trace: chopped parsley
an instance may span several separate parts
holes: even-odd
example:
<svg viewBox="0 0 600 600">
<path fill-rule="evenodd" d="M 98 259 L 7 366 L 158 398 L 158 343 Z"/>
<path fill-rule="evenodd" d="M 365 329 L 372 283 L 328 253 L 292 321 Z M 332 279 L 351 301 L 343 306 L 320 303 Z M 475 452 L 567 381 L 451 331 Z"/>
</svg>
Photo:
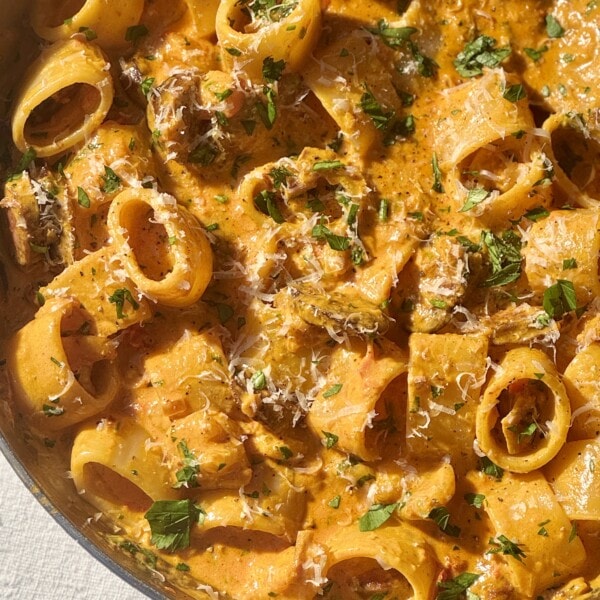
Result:
<svg viewBox="0 0 600 600">
<path fill-rule="evenodd" d="M 277 117 L 277 109 L 275 101 L 276 97 L 276 94 L 272 87 L 266 85 L 263 89 L 263 93 L 266 99 L 266 103 L 259 100 L 255 106 L 259 116 L 264 125 L 268 130 L 272 129 Z"/>
<path fill-rule="evenodd" d="M 484 201 L 490 196 L 490 192 L 483 188 L 475 188 L 468 190 L 467 196 L 466 200 L 463 206 L 459 212 L 465 212 L 470 210 Z"/>
<path fill-rule="evenodd" d="M 293 456 L 293 452 L 292 451 L 289 447 L 285 446 L 279 446 L 277 448 L 281 454 L 284 460 L 288 460 L 289 459 Z"/>
<path fill-rule="evenodd" d="M 254 197 L 254 204 L 260 212 L 272 218 L 276 223 L 280 224 L 285 222 L 283 215 L 282 215 L 276 202 L 276 194 L 269 190 L 263 190 Z"/>
<path fill-rule="evenodd" d="M 144 516 L 147 520 L 151 529 L 151 543 L 160 549 L 172 552 L 189 547 L 191 530 L 194 524 L 203 522 L 204 514 L 201 508 L 188 499 L 184 500 L 163 500 L 155 501 Z"/>
<path fill-rule="evenodd" d="M 471 493 L 465 493 L 464 498 L 468 504 L 478 509 L 482 509 L 485 499 L 485 495 L 481 494 Z"/>
<path fill-rule="evenodd" d="M 113 294 L 108 298 L 109 302 L 115 304 L 117 313 L 117 318 L 122 319 L 127 317 L 124 311 L 125 302 L 128 302 L 135 311 L 139 308 L 139 304 L 134 298 L 130 290 L 126 288 L 119 288 L 113 292 Z"/>
<path fill-rule="evenodd" d="M 541 220 L 548 217 L 550 213 L 545 207 L 536 207 L 530 210 L 524 214 L 524 217 L 534 222 Z"/>
<path fill-rule="evenodd" d="M 548 537 L 550 535 L 549 534 L 545 526 L 549 523 L 551 523 L 549 519 L 538 524 L 539 529 L 537 533 L 539 535 L 544 537 Z"/>
<path fill-rule="evenodd" d="M 505 89 L 503 94 L 503 98 L 509 101 L 514 103 L 519 101 L 527 97 L 527 94 L 523 85 L 524 84 L 518 83 L 520 84 L 514 84 Z"/>
<path fill-rule="evenodd" d="M 272 83 L 278 81 L 281 77 L 286 66 L 286 62 L 282 59 L 277 61 L 275 61 L 270 55 L 263 60 L 262 73 L 263 77 L 267 82 Z"/>
<path fill-rule="evenodd" d="M 521 251 L 521 239 L 512 231 L 504 231 L 501 238 L 489 231 L 483 231 L 481 237 L 483 245 L 486 247 L 490 261 L 492 272 L 490 276 L 483 281 L 483 287 L 489 287 L 502 286 L 517 280 L 520 277 L 522 260 Z"/>
<path fill-rule="evenodd" d="M 343 386 L 344 385 L 339 383 L 332 386 L 323 393 L 323 398 L 328 398 L 338 394 L 341 390 Z"/>
<path fill-rule="evenodd" d="M 252 387 L 255 392 L 265 389 L 267 382 L 266 377 L 263 371 L 259 370 L 252 375 L 251 380 Z"/>
<path fill-rule="evenodd" d="M 372 531 L 378 528 L 388 521 L 394 512 L 398 507 L 398 503 L 393 503 L 391 504 L 375 504 L 363 515 L 359 518 L 359 530 L 363 532 L 368 531 Z"/>
<path fill-rule="evenodd" d="M 479 579 L 480 575 L 467 572 L 461 574 L 450 580 L 436 582 L 439 590 L 435 600 L 460 600 L 465 597 L 465 594 L 470 587 Z M 473 598 L 476 596 L 472 595 L 468 598 Z"/>
<path fill-rule="evenodd" d="M 378 218 L 380 222 L 387 222 L 389 217 L 389 200 L 383 197 L 380 201 L 378 211 Z"/>
<path fill-rule="evenodd" d="M 125 35 L 125 40 L 135 45 L 145 36 L 149 33 L 149 32 L 146 26 L 142 24 L 139 25 L 131 26 L 127 28 Z"/>
<path fill-rule="evenodd" d="M 325 443 L 325 447 L 329 449 L 335 446 L 339 440 L 339 436 L 336 435 L 332 433 L 324 431 L 322 431 L 322 432 L 325 437 L 324 441 Z"/>
<path fill-rule="evenodd" d="M 567 280 L 558 280 L 557 283 L 546 289 L 543 295 L 543 307 L 545 311 L 550 318 L 559 319 L 566 313 L 577 309 L 577 303 L 576 294 L 573 283 Z"/>
<path fill-rule="evenodd" d="M 517 444 L 521 444 L 524 437 L 531 438 L 538 430 L 542 431 L 541 430 L 538 424 L 533 422 L 520 429 L 515 425 L 508 427 L 508 431 L 509 430 L 517 435 Z M 538 379 L 542 379 L 539 376 Z"/>
<path fill-rule="evenodd" d="M 88 195 L 82 187 L 78 186 L 77 188 L 77 192 L 78 204 L 84 208 L 90 208 L 91 203 Z"/>
<path fill-rule="evenodd" d="M 172 487 L 177 488 L 183 487 L 190 488 L 198 487 L 199 484 L 197 480 L 200 469 L 198 461 L 196 457 L 189 449 L 185 441 L 181 440 L 177 446 L 183 457 L 183 467 L 176 472 L 177 483 Z"/>
<path fill-rule="evenodd" d="M 328 503 L 328 506 L 335 509 L 339 508 L 341 501 L 341 497 L 340 495 L 336 495 L 335 497 L 331 499 Z"/>
<path fill-rule="evenodd" d="M 292 176 L 294 174 L 284 166 L 274 167 L 269 171 L 269 175 L 273 182 L 273 186 L 277 189 L 287 185 L 287 178 Z"/>
<path fill-rule="evenodd" d="M 87 41 L 91 41 L 95 39 L 97 39 L 97 33 L 92 29 L 88 27 L 84 26 L 83 26 L 79 28 L 79 33 L 82 33 L 85 37 Z"/>
<path fill-rule="evenodd" d="M 385 133 L 383 141 L 385 146 L 393 145 L 398 137 L 406 137 L 415 131 L 415 121 L 413 115 L 407 115 L 402 118 L 398 118 L 394 110 L 389 110 L 380 103 L 368 87 L 365 85 L 365 91 L 362 95 L 359 105 L 361 110 L 370 117 L 375 127 Z"/>
<path fill-rule="evenodd" d="M 147 77 L 141 82 L 140 87 L 141 91 L 143 95 L 147 97 L 151 90 L 154 83 L 155 79 L 154 77 Z"/>
<path fill-rule="evenodd" d="M 544 45 L 538 49 L 530 48 L 527 47 L 523 49 L 526 54 L 529 58 L 535 62 L 539 61 L 545 52 L 549 49 L 547 45 Z"/>
<path fill-rule="evenodd" d="M 551 14 L 547 14 L 545 18 L 546 30 L 548 37 L 553 38 L 560 38 L 564 35 L 565 31 L 557 19 Z"/>
<path fill-rule="evenodd" d="M 36 157 L 36 151 L 32 148 L 28 148 L 24 154 L 21 157 L 14 171 L 8 175 L 7 181 L 13 181 L 21 177 L 23 171 L 27 170 Z"/>
<path fill-rule="evenodd" d="M 105 172 L 102 176 L 103 183 L 101 188 L 104 193 L 112 193 L 116 191 L 120 188 L 121 181 L 117 174 L 109 167 L 104 166 Z"/>
<path fill-rule="evenodd" d="M 495 48 L 496 40 L 486 35 L 481 35 L 472 41 L 466 44 L 465 48 L 459 53 L 453 63 L 458 73 L 463 77 L 471 78 L 482 74 L 484 67 L 492 68 L 496 67 L 512 53 L 510 47 Z"/>
<path fill-rule="evenodd" d="M 345 166 L 343 162 L 339 160 L 321 160 L 323 161 L 318 161 L 313 164 L 312 169 L 313 171 L 332 170 L 343 168 Z"/>
<path fill-rule="evenodd" d="M 441 171 L 439 167 L 436 153 L 434 153 L 432 157 L 432 162 L 431 160 L 433 174 L 434 178 L 434 182 L 432 187 L 433 191 L 440 193 L 444 193 L 444 189 L 442 183 L 441 184 L 442 175 Z"/>
<path fill-rule="evenodd" d="M 188 154 L 188 161 L 195 164 L 198 164 L 205 167 L 211 165 L 214 161 L 219 153 L 217 148 L 211 140 L 203 140 Z"/>
<path fill-rule="evenodd" d="M 321 222 L 313 227 L 312 231 L 312 235 L 314 238 L 327 241 L 328 244 L 331 249 L 339 251 L 344 251 L 349 249 L 350 245 L 350 238 L 335 234 Z"/>
<path fill-rule="evenodd" d="M 43 404 L 42 409 L 44 414 L 49 417 L 60 416 L 65 412 L 65 407 Z"/>
<path fill-rule="evenodd" d="M 413 27 L 390 27 L 385 19 L 380 19 L 377 24 L 377 28 L 372 28 L 368 30 L 379 37 L 387 46 L 394 48 L 403 47 L 413 34 L 419 31 Z"/>
<path fill-rule="evenodd" d="M 501 480 L 504 474 L 504 470 L 500 467 L 494 463 L 486 456 L 479 458 L 479 470 L 488 475 L 493 477 L 498 480 Z"/>
<path fill-rule="evenodd" d="M 452 537 L 458 537 L 461 531 L 459 527 L 450 523 L 450 514 L 447 508 L 443 506 L 439 506 L 432 509 L 428 515 L 428 518 L 434 521 L 441 531 Z"/>
<path fill-rule="evenodd" d="M 513 557 L 520 562 L 523 562 L 523 558 L 526 558 L 526 555 L 521 548 L 521 544 L 513 542 L 503 535 L 499 535 L 496 539 L 490 537 L 489 543 L 491 547 L 485 554 L 495 554 L 499 553 Z"/>
</svg>

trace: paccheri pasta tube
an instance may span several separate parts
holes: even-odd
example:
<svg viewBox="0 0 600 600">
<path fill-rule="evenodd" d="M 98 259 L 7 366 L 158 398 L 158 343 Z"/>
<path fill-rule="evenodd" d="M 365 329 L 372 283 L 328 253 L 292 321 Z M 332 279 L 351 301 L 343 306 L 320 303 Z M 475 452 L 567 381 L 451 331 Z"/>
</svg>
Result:
<svg viewBox="0 0 600 600">
<path fill-rule="evenodd" d="M 149 298 L 168 306 L 189 306 L 198 300 L 204 291 L 212 275 L 212 252 L 208 241 L 198 221 L 184 208 L 178 205 L 174 197 L 148 189 L 131 189 L 123 192 L 114 199 L 108 217 L 108 226 L 117 246 L 117 252 L 122 256 L 125 269 L 140 291 Z"/>
<path fill-rule="evenodd" d="M 570 424 L 571 408 L 565 388 L 558 375 L 555 366 L 545 353 L 536 349 L 517 348 L 507 352 L 499 367 L 487 386 L 477 411 L 476 426 L 477 440 L 480 448 L 490 460 L 503 468 L 518 473 L 528 473 L 548 463 L 558 452 L 565 442 Z"/>
<path fill-rule="evenodd" d="M 12 389 L 24 412 L 28 414 L 40 430 L 57 430 L 66 428 L 100 412 L 114 400 L 119 389 L 119 383 L 116 378 L 115 345 L 106 338 L 88 334 L 86 314 L 75 299 L 64 299 L 47 303 L 45 310 L 12 338 L 9 366 Z"/>
<path fill-rule="evenodd" d="M 22 82 L 19 95 L 14 104 L 12 119 L 12 134 L 15 145 L 23 152 L 31 147 L 39 157 L 53 156 L 64 152 L 93 133 L 106 117 L 113 99 L 113 84 L 109 70 L 109 66 L 98 47 L 73 39 L 57 42 L 45 50 L 29 69 Z"/>
<path fill-rule="evenodd" d="M 232 0 L 224 0 L 219 6 L 216 16 L 216 33 L 222 48 L 222 60 L 227 67 L 241 70 L 251 78 L 260 80 L 264 63 L 269 57 L 275 61 L 283 60 L 288 69 L 295 70 L 308 60 L 321 31 L 321 8 L 319 0 L 302 0 L 290 2 L 274 3 L 270 5 Z"/>
<path fill-rule="evenodd" d="M 144 7 L 144 0 L 130 0 L 125 3 L 108 0 L 86 0 L 82 2 L 75 3 L 63 0 L 56 2 L 52 0 L 36 0 L 33 4 L 31 19 L 33 28 L 40 37 L 51 42 L 66 39 L 78 33 L 87 39 L 96 41 L 101 47 L 110 49 L 128 46 L 128 29 L 137 26 Z"/>
</svg>

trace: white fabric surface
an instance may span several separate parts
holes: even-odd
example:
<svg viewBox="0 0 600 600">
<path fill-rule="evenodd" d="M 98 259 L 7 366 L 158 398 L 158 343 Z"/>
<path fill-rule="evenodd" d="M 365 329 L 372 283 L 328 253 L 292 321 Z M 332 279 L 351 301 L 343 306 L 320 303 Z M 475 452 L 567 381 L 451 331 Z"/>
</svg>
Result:
<svg viewBox="0 0 600 600">
<path fill-rule="evenodd" d="M 30 493 L 0 452 L 0 600 L 147 600 L 146 596 L 132 587 L 100 563 L 62 529 Z"/>
</svg>

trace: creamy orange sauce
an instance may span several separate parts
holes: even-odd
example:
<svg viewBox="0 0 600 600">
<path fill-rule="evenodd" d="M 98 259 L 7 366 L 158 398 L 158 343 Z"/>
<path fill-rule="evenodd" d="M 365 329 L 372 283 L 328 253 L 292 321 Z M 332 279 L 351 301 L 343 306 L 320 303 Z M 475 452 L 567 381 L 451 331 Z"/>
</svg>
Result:
<svg viewBox="0 0 600 600">
<path fill-rule="evenodd" d="M 216 34 L 200 35 L 193 2 L 147 0 L 137 27 L 138 38 L 120 48 L 103 48 L 116 93 L 109 114 L 92 136 L 64 153 L 17 167 L 21 154 L 12 147 L 1 206 L 7 215 L 2 370 L 11 387 L 10 410 L 16 422 L 25 424 L 74 474 L 79 493 L 136 549 L 157 556 L 168 579 L 178 570 L 189 597 L 372 599 L 447 599 L 586 598 L 599 585 L 598 542 L 600 513 L 573 518 L 551 488 L 564 474 L 553 461 L 560 447 L 597 437 L 582 425 L 600 412 L 599 393 L 578 366 L 598 344 L 598 254 L 600 91 L 595 83 L 600 57 L 600 4 L 594 1 L 323 1 L 313 48 L 300 60 L 277 66 L 249 79 L 243 68 L 226 68 L 237 56 Z M 60 427 L 69 382 L 50 386 L 43 377 L 61 361 L 40 365 L 30 324 L 49 318 L 61 297 L 74 299 L 55 336 L 65 340 L 65 360 L 92 396 L 108 393 L 93 371 L 99 360 L 119 387 L 109 402 Z M 177 301 L 193 285 L 186 279 L 162 301 L 138 288 L 126 266 L 133 255 L 146 278 L 160 284 L 186 253 L 196 257 L 192 270 L 211 269 L 196 236 L 208 237 L 212 259 L 211 280 L 196 302 Z M 159 549 L 148 515 L 154 501 L 190 501 L 201 513 L 190 527 L 188 544 Z M 154 189 L 162 203 L 179 207 L 164 217 L 142 201 L 120 214 L 129 255 L 114 245 L 110 204 L 129 188 Z M 33 113 L 27 133 L 69 130 L 69 119 L 43 105 Z M 267 16 L 245 14 L 248 32 L 287 19 L 295 7 L 275 2 Z M 511 359 L 514 348 L 541 350 L 549 362 L 525 364 Z M 553 455 L 528 468 L 529 455 L 552 447 L 551 436 L 563 436 Z M 491 457 L 496 448 L 525 465 L 501 469 Z M 67 92 L 54 103 L 75 102 L 83 112 L 96 110 Z M 572 493 L 586 507 L 594 493 L 582 489 Z M 490 422 L 491 443 L 478 428 Z M 548 125 L 553 115 L 565 116 L 560 126 Z M 486 401 L 497 420 L 480 413 Z"/>
</svg>

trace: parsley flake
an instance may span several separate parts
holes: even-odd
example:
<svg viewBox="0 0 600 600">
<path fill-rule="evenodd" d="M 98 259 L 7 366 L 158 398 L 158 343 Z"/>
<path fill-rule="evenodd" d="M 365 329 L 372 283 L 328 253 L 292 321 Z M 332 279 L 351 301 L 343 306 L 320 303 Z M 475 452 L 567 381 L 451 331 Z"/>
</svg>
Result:
<svg viewBox="0 0 600 600">
<path fill-rule="evenodd" d="M 490 537 L 489 543 L 492 547 L 485 554 L 495 554 L 499 553 L 513 557 L 520 562 L 523 562 L 523 558 L 526 558 L 526 555 L 521 548 L 521 544 L 513 542 L 503 535 L 499 535 L 496 539 Z"/>
<path fill-rule="evenodd" d="M 557 283 L 546 289 L 543 296 L 543 307 L 547 314 L 550 318 L 559 319 L 566 313 L 577 309 L 577 303 L 576 294 L 573 282 L 566 280 L 558 280 Z"/>
<path fill-rule="evenodd" d="M 378 528 L 388 521 L 398 506 L 397 502 L 390 504 L 374 504 L 359 520 L 359 529 L 361 532 L 372 531 Z"/>
<path fill-rule="evenodd" d="M 547 14 L 545 18 L 546 30 L 548 37 L 553 38 L 559 38 L 564 35 L 565 31 L 557 19 L 551 14 Z"/>
<path fill-rule="evenodd" d="M 202 521 L 204 516 L 203 510 L 188 499 L 183 500 L 161 500 L 154 502 L 144 516 L 147 520 L 151 529 L 151 543 L 160 549 L 172 552 L 185 549 L 190 546 L 190 534 L 193 525 Z"/>
<path fill-rule="evenodd" d="M 124 308 L 125 302 L 130 302 L 129 303 L 135 311 L 139 308 L 139 304 L 134 298 L 130 290 L 126 288 L 120 288 L 115 290 L 112 295 L 108 297 L 109 302 L 116 305 L 117 317 L 118 319 L 122 319 L 127 317 L 123 310 Z"/>
<path fill-rule="evenodd" d="M 512 53 L 510 47 L 495 48 L 496 43 L 495 39 L 485 35 L 481 35 L 467 44 L 463 50 L 459 53 L 453 63 L 460 76 L 470 78 L 483 74 L 483 67 L 493 68 L 496 67 Z"/>
<path fill-rule="evenodd" d="M 470 587 L 479 579 L 480 575 L 467 572 L 461 574 L 450 580 L 442 581 L 437 582 L 437 586 L 440 590 L 436 596 L 436 600 L 459 600 L 465 597 L 465 594 Z"/>
<path fill-rule="evenodd" d="M 109 167 L 105 165 L 105 173 L 102 177 L 103 183 L 101 188 L 104 193 L 112 193 L 116 191 L 120 188 L 121 181 L 117 174 Z"/>
</svg>

